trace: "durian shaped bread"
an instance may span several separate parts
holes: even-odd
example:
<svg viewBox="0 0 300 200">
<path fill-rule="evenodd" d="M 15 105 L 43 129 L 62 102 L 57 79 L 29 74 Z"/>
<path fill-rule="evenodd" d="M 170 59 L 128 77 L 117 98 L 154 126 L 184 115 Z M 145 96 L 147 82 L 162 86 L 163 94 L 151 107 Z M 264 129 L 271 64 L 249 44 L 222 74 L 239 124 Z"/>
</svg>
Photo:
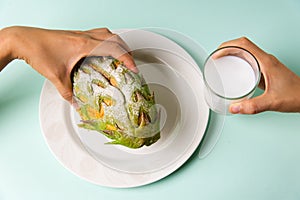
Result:
<svg viewBox="0 0 300 200">
<path fill-rule="evenodd" d="M 142 77 L 126 68 L 121 62 L 111 57 L 95 57 L 86 57 L 78 66 L 79 66 L 73 74 L 73 91 L 74 99 L 77 104 L 77 111 L 81 118 L 81 123 L 77 125 L 82 128 L 98 131 L 110 139 L 109 144 L 118 144 L 133 148 L 139 148 L 145 145 L 148 146 L 154 143 L 160 138 L 159 125 L 159 112 L 155 105 L 154 94 L 150 92 L 149 88 Z"/>
</svg>

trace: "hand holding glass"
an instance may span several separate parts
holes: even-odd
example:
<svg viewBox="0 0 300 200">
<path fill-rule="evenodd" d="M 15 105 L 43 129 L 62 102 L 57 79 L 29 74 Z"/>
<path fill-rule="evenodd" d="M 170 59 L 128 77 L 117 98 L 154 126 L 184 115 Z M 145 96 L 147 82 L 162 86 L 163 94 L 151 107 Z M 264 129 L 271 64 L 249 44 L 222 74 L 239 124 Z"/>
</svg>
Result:
<svg viewBox="0 0 300 200">
<path fill-rule="evenodd" d="M 212 110 L 220 114 L 229 114 L 229 108 L 230 104 L 241 101 L 245 99 L 249 99 L 253 94 L 259 83 L 260 79 L 260 70 L 258 62 L 254 56 L 248 51 L 244 49 L 239 47 L 230 46 L 218 49 L 212 53 L 210 55 L 207 59 L 204 66 L 205 98 L 207 103 Z"/>
</svg>

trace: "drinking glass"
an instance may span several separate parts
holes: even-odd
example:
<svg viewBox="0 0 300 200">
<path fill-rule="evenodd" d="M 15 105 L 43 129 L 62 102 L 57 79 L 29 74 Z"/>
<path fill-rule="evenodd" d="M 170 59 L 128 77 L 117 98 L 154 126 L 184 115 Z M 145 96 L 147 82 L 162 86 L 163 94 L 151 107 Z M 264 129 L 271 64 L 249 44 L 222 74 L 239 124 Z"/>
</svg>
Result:
<svg viewBox="0 0 300 200">
<path fill-rule="evenodd" d="M 230 104 L 244 100 L 252 97 L 259 83 L 261 74 L 259 64 L 256 58 L 247 50 L 240 47 L 232 46 L 228 46 L 216 50 L 209 55 L 205 62 L 204 67 L 204 80 L 205 86 L 204 93 L 205 99 L 210 108 L 215 112 L 221 114 L 230 114 L 229 109 Z"/>
</svg>

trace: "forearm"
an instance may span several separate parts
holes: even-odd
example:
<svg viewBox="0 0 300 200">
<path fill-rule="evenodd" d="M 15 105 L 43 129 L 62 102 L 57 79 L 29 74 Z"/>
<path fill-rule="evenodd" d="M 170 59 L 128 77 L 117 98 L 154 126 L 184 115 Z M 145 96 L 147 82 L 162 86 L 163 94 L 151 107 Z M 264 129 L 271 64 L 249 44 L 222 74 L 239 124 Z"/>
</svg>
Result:
<svg viewBox="0 0 300 200">
<path fill-rule="evenodd" d="M 12 51 L 12 47 L 11 49 L 12 44 L 11 38 L 6 29 L 1 29 L 0 32 L 0 71 L 10 62 L 13 60 Z"/>
</svg>

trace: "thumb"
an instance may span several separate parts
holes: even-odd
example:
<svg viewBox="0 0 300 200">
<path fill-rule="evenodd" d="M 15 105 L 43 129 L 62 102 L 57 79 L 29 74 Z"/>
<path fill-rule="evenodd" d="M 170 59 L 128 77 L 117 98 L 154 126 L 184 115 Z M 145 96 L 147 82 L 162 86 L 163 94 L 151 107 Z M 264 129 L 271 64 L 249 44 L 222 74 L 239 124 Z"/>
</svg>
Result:
<svg viewBox="0 0 300 200">
<path fill-rule="evenodd" d="M 56 88 L 57 90 L 64 99 L 71 104 L 73 104 L 74 100 L 73 102 L 73 94 L 71 81 L 68 81 L 66 79 L 64 84 L 62 81 L 52 81 L 52 82 Z"/>
<path fill-rule="evenodd" d="M 233 114 L 255 114 L 268 110 L 269 106 L 271 103 L 270 99 L 265 95 L 263 93 L 263 95 L 250 99 L 241 101 L 241 102 L 236 103 L 232 103 L 229 108 L 229 111 Z"/>
<path fill-rule="evenodd" d="M 72 90 L 70 90 L 63 88 L 57 88 L 58 91 L 63 98 L 71 104 L 73 104 L 73 95 Z"/>
</svg>

